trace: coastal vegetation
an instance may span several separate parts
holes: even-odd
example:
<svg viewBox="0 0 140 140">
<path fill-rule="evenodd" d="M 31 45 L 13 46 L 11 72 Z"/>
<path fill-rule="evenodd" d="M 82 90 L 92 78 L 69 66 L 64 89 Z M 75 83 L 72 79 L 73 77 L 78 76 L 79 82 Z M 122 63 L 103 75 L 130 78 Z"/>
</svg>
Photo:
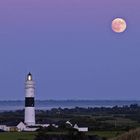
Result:
<svg viewBox="0 0 140 140">
<path fill-rule="evenodd" d="M 109 140 L 139 140 L 140 138 L 140 128 L 138 128 L 133 130 L 132 130 L 121 135 L 115 138 Z"/>
<path fill-rule="evenodd" d="M 91 136 L 93 137 L 98 136 L 101 138 L 117 138 L 111 140 L 121 140 L 123 139 L 119 139 L 122 134 L 127 135 L 131 132 L 131 133 L 133 133 L 129 130 L 135 129 L 140 127 L 140 106 L 136 104 L 133 104 L 129 106 L 124 106 L 120 107 L 116 106 L 112 107 L 104 107 L 84 108 L 76 107 L 71 109 L 65 108 L 64 109 L 60 108 L 56 108 L 49 110 L 37 110 L 36 113 L 36 122 L 39 123 L 44 123 L 55 124 L 59 126 L 59 128 L 58 129 L 54 128 L 48 128 L 48 130 L 44 132 L 45 137 L 53 137 L 57 135 L 61 135 L 63 137 L 67 137 L 69 133 L 68 132 L 66 128 L 66 121 L 67 121 L 71 122 L 74 126 L 76 124 L 81 127 L 88 127 L 89 131 L 81 135 L 83 136 L 87 137 Z M 16 126 L 20 121 L 24 121 L 24 110 L 16 110 L 18 111 L 14 111 L 0 112 L 0 125 L 5 124 L 11 126 Z M 1 132 L 0 135 L 0 139 L 8 140 L 15 140 L 17 139 L 12 139 L 12 136 L 17 135 L 16 138 L 24 140 L 22 139 L 32 140 L 36 138 L 36 140 L 40 133 L 38 132 L 33 133 L 21 132 L 19 136 L 18 134 L 20 133 L 16 132 Z M 77 136 L 82 134 L 77 132 Z M 11 139 L 8 139 L 8 134 L 10 138 Z M 129 133 L 125 133 L 129 131 L 130 131 Z M 22 137 L 17 137 L 20 136 Z"/>
</svg>

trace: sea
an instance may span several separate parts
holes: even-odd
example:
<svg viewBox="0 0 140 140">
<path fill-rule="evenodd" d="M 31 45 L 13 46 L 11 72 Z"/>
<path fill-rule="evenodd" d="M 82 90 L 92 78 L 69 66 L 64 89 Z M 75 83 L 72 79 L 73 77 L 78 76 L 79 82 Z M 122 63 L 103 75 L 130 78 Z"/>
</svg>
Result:
<svg viewBox="0 0 140 140">
<path fill-rule="evenodd" d="M 53 108 L 71 108 L 80 107 L 84 108 L 93 107 L 105 107 L 122 106 L 126 106 L 126 105 L 128 106 L 132 104 L 136 104 L 140 105 L 140 101 L 136 100 L 131 100 L 127 101 L 123 100 L 42 100 L 44 101 L 40 100 L 36 100 L 38 101 L 35 101 L 35 106 L 37 110 L 49 110 Z M 24 109 L 24 101 L 0 101 L 0 112 L 5 111 L 11 111 L 20 110 Z"/>
</svg>

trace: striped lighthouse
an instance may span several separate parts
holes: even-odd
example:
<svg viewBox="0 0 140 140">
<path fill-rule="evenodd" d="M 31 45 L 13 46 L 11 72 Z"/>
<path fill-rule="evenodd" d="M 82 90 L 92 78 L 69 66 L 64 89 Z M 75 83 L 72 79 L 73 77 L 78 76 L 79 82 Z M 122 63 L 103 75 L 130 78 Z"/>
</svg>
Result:
<svg viewBox="0 0 140 140">
<path fill-rule="evenodd" d="M 35 109 L 34 105 L 35 89 L 35 84 L 33 80 L 32 79 L 32 75 L 30 72 L 27 76 L 25 83 L 25 110 L 24 123 L 29 126 L 31 126 L 35 125 Z"/>
</svg>

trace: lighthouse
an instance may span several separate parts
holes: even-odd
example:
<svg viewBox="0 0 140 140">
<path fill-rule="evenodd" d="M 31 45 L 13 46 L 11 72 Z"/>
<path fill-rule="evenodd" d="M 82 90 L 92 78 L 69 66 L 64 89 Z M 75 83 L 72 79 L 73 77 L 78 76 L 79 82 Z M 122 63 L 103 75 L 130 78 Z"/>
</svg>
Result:
<svg viewBox="0 0 140 140">
<path fill-rule="evenodd" d="M 35 108 L 34 104 L 35 90 L 35 84 L 32 78 L 32 74 L 30 72 L 27 76 L 25 83 L 25 110 L 24 123 L 29 126 L 34 126 L 35 124 Z"/>
</svg>

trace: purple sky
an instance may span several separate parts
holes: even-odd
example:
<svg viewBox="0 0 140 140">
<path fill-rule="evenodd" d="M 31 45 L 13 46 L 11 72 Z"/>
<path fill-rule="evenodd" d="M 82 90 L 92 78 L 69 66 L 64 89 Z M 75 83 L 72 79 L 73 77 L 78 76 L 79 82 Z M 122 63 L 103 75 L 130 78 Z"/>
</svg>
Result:
<svg viewBox="0 0 140 140">
<path fill-rule="evenodd" d="M 39 99 L 115 99 L 140 99 L 140 0 L 119 0 L 115 1 L 111 0 L 35 0 L 1 0 L 0 3 L 0 100 L 11 99 L 24 99 L 24 83 L 26 74 L 30 71 L 33 75 L 36 82 L 36 98 Z M 111 21 L 116 17 L 122 17 L 126 20 L 128 27 L 124 33 L 118 34 L 111 31 Z"/>
</svg>

